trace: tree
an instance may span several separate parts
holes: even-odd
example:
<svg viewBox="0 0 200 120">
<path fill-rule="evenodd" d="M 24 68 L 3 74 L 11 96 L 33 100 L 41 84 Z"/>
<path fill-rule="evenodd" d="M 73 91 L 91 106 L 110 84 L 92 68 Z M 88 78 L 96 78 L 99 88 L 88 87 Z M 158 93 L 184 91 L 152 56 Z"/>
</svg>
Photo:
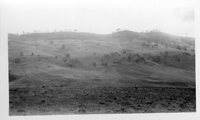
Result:
<svg viewBox="0 0 200 120">
<path fill-rule="evenodd" d="M 70 54 L 68 52 L 66 55 L 66 58 L 70 58 Z"/>
</svg>

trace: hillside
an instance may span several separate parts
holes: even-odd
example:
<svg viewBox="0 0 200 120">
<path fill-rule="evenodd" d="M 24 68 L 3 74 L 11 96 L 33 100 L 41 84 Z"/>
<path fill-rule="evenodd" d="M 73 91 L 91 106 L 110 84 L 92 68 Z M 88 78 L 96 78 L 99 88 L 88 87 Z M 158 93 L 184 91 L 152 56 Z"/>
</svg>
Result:
<svg viewBox="0 0 200 120">
<path fill-rule="evenodd" d="M 187 96 L 191 92 L 194 94 L 193 90 L 195 87 L 195 42 L 194 38 L 171 35 L 166 33 L 154 31 L 145 33 L 141 32 L 136 32 L 125 30 L 106 35 L 90 33 L 70 32 L 35 33 L 24 34 L 20 35 L 12 34 L 8 34 L 9 58 L 10 97 L 12 100 L 10 101 L 12 114 L 37 114 L 34 107 L 37 102 L 43 101 L 42 104 L 51 104 L 48 100 L 51 98 L 58 102 L 58 106 L 60 106 L 59 100 L 68 100 L 69 94 L 65 94 L 64 92 L 72 90 L 73 99 L 68 107 L 62 110 L 57 114 L 62 114 L 63 111 L 70 113 L 75 113 L 83 108 L 81 106 L 74 110 L 69 110 L 75 103 L 72 102 L 77 94 L 79 102 L 82 102 L 81 98 L 83 98 L 90 101 L 92 98 L 83 97 L 81 92 L 85 91 L 89 96 L 93 95 L 93 90 L 102 91 L 98 94 L 108 97 L 103 88 L 111 90 L 118 89 L 115 91 L 141 88 L 141 90 L 155 92 L 161 88 L 168 92 L 164 95 L 170 94 L 169 96 L 180 93 L 185 93 L 182 91 L 187 91 Z M 23 112 L 19 112 L 18 109 L 24 108 L 17 107 L 13 100 L 18 99 L 18 98 L 24 102 L 31 105 Z M 95 109 L 96 113 L 105 113 L 105 108 L 99 110 L 90 107 L 97 104 L 97 97 L 92 105 L 88 103 L 88 108 L 84 108 L 85 112 L 89 113 Z M 187 107 L 191 108 L 193 112 L 194 109 L 193 102 L 190 101 Z M 42 96 L 46 99 L 39 101 L 35 100 L 38 96 Z M 46 111 L 54 111 L 52 106 Z M 157 110 L 166 111 L 166 109 L 162 107 Z M 148 108 L 148 111 L 155 111 L 158 109 L 152 109 Z M 112 93 L 117 96 L 122 93 Z M 183 102 L 182 99 L 178 99 L 179 103 Z M 172 109 L 176 109 L 181 106 L 176 106 Z M 22 95 L 23 91 L 29 93 Z M 147 108 L 142 108 L 142 111 L 147 110 Z M 174 90 L 174 93 L 170 93 L 170 90 Z M 11 94 L 15 92 L 21 95 Z M 35 101 L 31 101 L 33 95 Z M 195 100 L 193 95 L 190 99 Z M 111 104 L 110 109 L 114 109 Z M 104 105 L 106 103 L 102 103 L 100 106 Z M 59 95 L 54 98 L 55 94 Z M 124 106 L 121 102 L 120 106 Z M 46 96 L 52 96 L 49 98 Z"/>
</svg>

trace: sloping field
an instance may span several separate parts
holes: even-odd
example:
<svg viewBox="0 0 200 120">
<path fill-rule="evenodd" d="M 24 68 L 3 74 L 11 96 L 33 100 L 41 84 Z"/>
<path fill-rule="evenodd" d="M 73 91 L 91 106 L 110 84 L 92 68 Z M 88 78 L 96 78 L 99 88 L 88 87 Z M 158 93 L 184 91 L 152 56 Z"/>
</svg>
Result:
<svg viewBox="0 0 200 120">
<path fill-rule="evenodd" d="M 31 34 L 18 36 L 14 35 L 9 35 L 9 65 L 10 115 L 26 115 L 49 114 L 65 114 L 88 113 L 126 113 L 149 112 L 169 112 L 192 111 L 196 111 L 195 94 L 195 61 L 194 42 L 193 38 L 187 38 L 161 33 L 137 33 L 129 31 L 123 31 L 118 33 L 114 33 L 109 35 L 101 35 L 85 33 L 59 33 Z"/>
</svg>

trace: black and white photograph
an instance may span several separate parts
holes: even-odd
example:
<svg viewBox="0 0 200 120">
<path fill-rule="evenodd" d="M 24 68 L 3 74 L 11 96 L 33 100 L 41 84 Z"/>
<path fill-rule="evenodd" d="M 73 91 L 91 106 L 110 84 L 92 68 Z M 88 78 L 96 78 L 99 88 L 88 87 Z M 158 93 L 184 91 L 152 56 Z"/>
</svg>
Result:
<svg viewBox="0 0 200 120">
<path fill-rule="evenodd" d="M 195 34 L 195 5 L 193 0 L 73 0 L 15 0 L 1 0 L 1 29 L 5 34 L 1 46 L 6 47 L 2 53 L 6 55 L 3 61 L 4 66 L 8 66 L 4 70 L 7 77 L 3 81 L 5 89 L 0 92 L 8 95 L 0 95 L 6 99 L 7 105 L 6 111 L 10 117 L 37 116 L 51 116 L 60 115 L 64 116 L 77 115 L 85 115 L 89 116 L 96 115 L 134 115 L 169 114 L 195 114 L 197 111 L 197 96 L 196 61 L 197 48 Z"/>
</svg>

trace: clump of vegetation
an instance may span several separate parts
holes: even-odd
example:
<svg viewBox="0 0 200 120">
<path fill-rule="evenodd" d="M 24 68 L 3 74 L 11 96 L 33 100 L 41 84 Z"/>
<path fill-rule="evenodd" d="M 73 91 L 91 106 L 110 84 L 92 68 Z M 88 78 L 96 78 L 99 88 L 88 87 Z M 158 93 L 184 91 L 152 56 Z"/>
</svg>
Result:
<svg viewBox="0 0 200 120">
<path fill-rule="evenodd" d="M 20 58 L 16 58 L 15 57 L 14 62 L 17 64 L 21 63 L 21 59 Z"/>
<path fill-rule="evenodd" d="M 72 64 L 68 64 L 70 65 L 68 66 L 72 68 L 74 66 Z"/>
<path fill-rule="evenodd" d="M 20 55 L 23 56 L 23 52 L 20 52 Z"/>
<path fill-rule="evenodd" d="M 193 52 L 195 52 L 195 50 L 193 49 L 190 50 Z"/>
<path fill-rule="evenodd" d="M 67 62 L 67 59 L 63 59 L 64 62 Z"/>
<path fill-rule="evenodd" d="M 136 59 L 135 62 L 137 63 L 141 63 L 141 62 L 145 63 L 146 62 L 144 58 L 145 57 L 140 57 Z"/>
<path fill-rule="evenodd" d="M 176 48 L 176 49 L 181 50 L 182 49 L 181 46 L 177 45 Z"/>
<path fill-rule="evenodd" d="M 66 62 L 71 60 L 70 54 L 68 52 L 65 56 L 64 58 L 63 56 L 63 61 Z"/>
<path fill-rule="evenodd" d="M 82 67 L 83 65 L 81 61 L 77 58 L 73 58 L 69 60 L 68 65 L 70 67 Z"/>
<path fill-rule="evenodd" d="M 68 58 L 70 58 L 70 54 L 68 52 L 65 57 Z"/>
<path fill-rule="evenodd" d="M 185 46 L 181 48 L 185 51 L 187 51 L 187 47 Z"/>
<path fill-rule="evenodd" d="M 61 47 L 61 49 L 65 49 L 65 45 L 63 44 Z"/>
<path fill-rule="evenodd" d="M 106 62 L 102 62 L 102 66 L 106 67 L 107 65 L 108 67 L 108 63 Z"/>
<path fill-rule="evenodd" d="M 10 82 L 14 81 L 18 79 L 18 76 L 11 73 L 11 71 L 9 71 L 9 82 Z"/>
<path fill-rule="evenodd" d="M 129 63 L 131 61 L 131 57 L 133 56 L 129 55 L 128 58 Z"/>
<path fill-rule="evenodd" d="M 161 60 L 160 56 L 154 56 L 153 59 L 153 61 L 159 63 Z"/>
<path fill-rule="evenodd" d="M 177 62 L 180 62 L 181 60 L 179 56 L 177 54 L 176 58 Z"/>
<path fill-rule="evenodd" d="M 113 64 L 121 64 L 121 62 L 119 61 L 114 61 Z"/>
<path fill-rule="evenodd" d="M 128 51 L 124 50 L 123 49 L 122 54 L 126 54 L 127 52 Z"/>
<path fill-rule="evenodd" d="M 142 46 L 146 48 L 149 48 L 150 46 L 150 45 L 146 43 L 142 43 L 141 47 Z"/>
</svg>

